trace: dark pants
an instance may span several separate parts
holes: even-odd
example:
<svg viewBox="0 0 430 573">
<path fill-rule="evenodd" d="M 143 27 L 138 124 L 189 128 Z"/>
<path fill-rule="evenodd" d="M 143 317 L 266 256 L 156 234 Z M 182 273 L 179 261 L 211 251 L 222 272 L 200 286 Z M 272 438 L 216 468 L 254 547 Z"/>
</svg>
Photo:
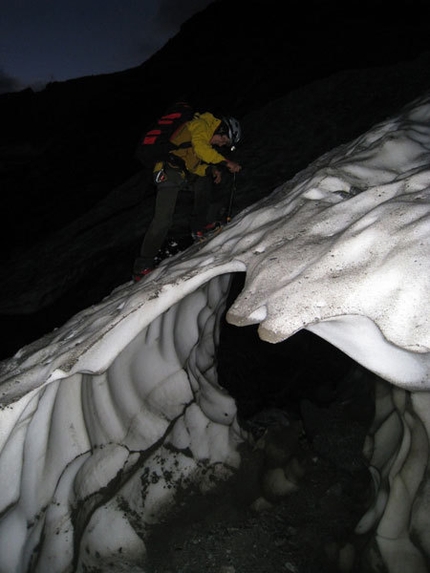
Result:
<svg viewBox="0 0 430 573">
<path fill-rule="evenodd" d="M 201 177 L 197 176 L 190 176 L 186 181 L 178 171 L 171 169 L 167 166 L 165 170 L 166 180 L 156 184 L 157 191 L 154 215 L 143 240 L 139 255 L 134 262 L 134 272 L 139 272 L 145 268 L 154 266 L 154 260 L 166 239 L 172 224 L 179 192 L 189 189 L 193 192 L 194 198 L 193 210 L 190 216 L 190 224 L 191 232 L 202 230 L 210 221 L 208 220 L 211 203 L 213 182 L 210 176 Z"/>
</svg>

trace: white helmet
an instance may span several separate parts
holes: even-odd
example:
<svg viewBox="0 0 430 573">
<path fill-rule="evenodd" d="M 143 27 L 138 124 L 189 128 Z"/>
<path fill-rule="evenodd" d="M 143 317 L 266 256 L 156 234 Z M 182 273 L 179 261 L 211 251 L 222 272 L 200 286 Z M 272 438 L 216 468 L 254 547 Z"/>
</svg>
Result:
<svg viewBox="0 0 430 573">
<path fill-rule="evenodd" d="M 241 127 L 239 121 L 233 117 L 226 116 L 222 118 L 222 122 L 227 126 L 228 132 L 228 136 L 231 141 L 232 147 L 231 149 L 234 150 L 236 145 L 240 141 L 242 134 Z"/>
</svg>

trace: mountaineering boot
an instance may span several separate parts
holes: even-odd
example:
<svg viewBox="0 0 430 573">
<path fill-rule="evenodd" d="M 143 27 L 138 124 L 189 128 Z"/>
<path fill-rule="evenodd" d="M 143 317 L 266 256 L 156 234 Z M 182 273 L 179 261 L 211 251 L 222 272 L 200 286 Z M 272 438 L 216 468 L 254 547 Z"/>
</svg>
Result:
<svg viewBox="0 0 430 573">
<path fill-rule="evenodd" d="M 191 235 L 194 242 L 199 242 L 203 240 L 204 238 L 203 232 L 201 231 L 195 231 L 197 232 L 192 232 Z"/>
<path fill-rule="evenodd" d="M 204 233 L 210 233 L 214 231 L 219 229 L 222 226 L 220 221 L 216 221 L 206 225 L 203 230 Z"/>
<path fill-rule="evenodd" d="M 195 242 L 200 242 L 207 238 L 208 238 L 222 227 L 222 224 L 218 221 L 207 224 L 202 230 L 195 231 L 197 232 L 192 232 L 192 237 Z"/>
<path fill-rule="evenodd" d="M 135 271 L 133 274 L 133 280 L 135 283 L 140 281 L 142 278 L 150 273 L 154 270 L 152 267 L 148 267 L 139 271 Z"/>
</svg>

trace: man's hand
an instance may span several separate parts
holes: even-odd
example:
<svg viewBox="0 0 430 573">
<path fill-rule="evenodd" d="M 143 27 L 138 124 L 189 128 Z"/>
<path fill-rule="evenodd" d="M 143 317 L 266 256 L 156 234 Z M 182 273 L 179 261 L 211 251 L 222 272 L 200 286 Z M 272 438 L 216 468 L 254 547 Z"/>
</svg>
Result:
<svg viewBox="0 0 430 573">
<path fill-rule="evenodd" d="M 230 173 L 237 173 L 242 169 L 241 165 L 233 161 L 227 160 L 226 162 L 226 166 Z"/>
<path fill-rule="evenodd" d="M 222 171 L 215 167 L 212 168 L 212 173 L 213 179 L 215 184 L 219 184 L 221 182 L 222 176 Z"/>
</svg>

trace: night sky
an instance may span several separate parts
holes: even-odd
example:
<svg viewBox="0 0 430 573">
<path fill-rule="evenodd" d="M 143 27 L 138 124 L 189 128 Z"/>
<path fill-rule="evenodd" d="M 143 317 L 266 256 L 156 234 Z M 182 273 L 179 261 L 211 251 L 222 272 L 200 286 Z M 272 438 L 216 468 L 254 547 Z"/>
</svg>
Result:
<svg viewBox="0 0 430 573">
<path fill-rule="evenodd" d="M 212 0 L 61 0 L 20 0 L 3 4 L 0 16 L 0 94 L 28 88 L 41 89 L 49 82 L 120 71 L 137 66 L 145 61 L 179 31 L 180 25 L 190 17 L 210 4 Z"/>
</svg>

